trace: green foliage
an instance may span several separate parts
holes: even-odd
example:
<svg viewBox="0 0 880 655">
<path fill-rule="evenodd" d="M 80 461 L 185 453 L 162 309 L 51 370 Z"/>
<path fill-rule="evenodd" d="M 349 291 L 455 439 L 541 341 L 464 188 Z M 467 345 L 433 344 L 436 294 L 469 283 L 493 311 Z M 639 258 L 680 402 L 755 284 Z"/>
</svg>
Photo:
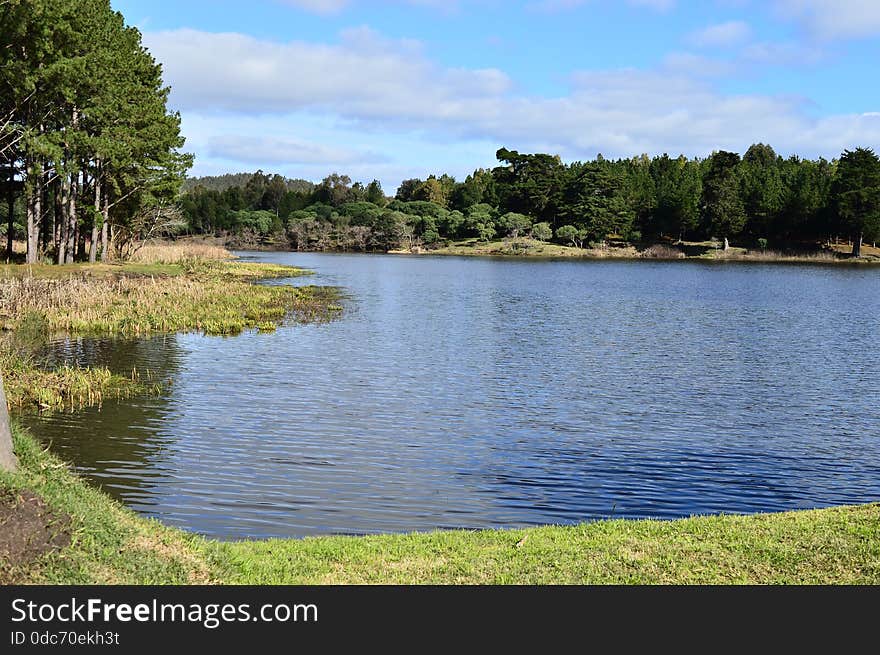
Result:
<svg viewBox="0 0 880 655">
<path fill-rule="evenodd" d="M 231 220 L 243 229 L 250 229 L 262 235 L 266 235 L 271 231 L 277 215 L 273 212 L 265 210 L 259 210 L 253 211 L 243 210 L 236 212 L 232 212 Z"/>
<path fill-rule="evenodd" d="M 553 236 L 553 232 L 549 223 L 545 222 L 540 222 L 532 226 L 531 233 L 532 238 L 542 241 L 550 241 Z"/>
<path fill-rule="evenodd" d="M 721 238 L 730 238 L 740 233 L 745 225 L 747 218 L 743 201 L 740 194 L 739 154 L 724 151 L 714 152 L 707 163 L 707 171 L 703 180 L 703 194 L 702 199 L 703 219 L 711 235 Z"/>
<path fill-rule="evenodd" d="M 863 175 L 853 176 L 846 160 L 841 168 L 825 160 L 781 159 L 769 145 L 754 144 L 741 159 L 736 153 L 721 151 L 704 160 L 664 155 L 650 158 L 646 155 L 614 161 L 599 157 L 592 161 L 565 164 L 557 157 L 544 154 L 524 154 L 502 148 L 497 153 L 502 165 L 492 170 L 478 169 L 460 183 L 447 175 L 404 180 L 389 203 L 375 180 L 366 187 L 341 174 L 330 175 L 310 192 L 288 190 L 280 196 L 277 213 L 293 249 L 379 250 L 437 245 L 476 238 L 482 241 L 498 236 L 518 238 L 530 233 L 537 237 L 579 247 L 589 242 L 603 248 L 609 237 L 635 243 L 673 239 L 698 241 L 739 238 L 749 244 L 763 238 L 783 248 L 824 241 L 836 234 L 873 238 L 880 230 L 872 216 L 873 182 Z M 190 231 L 236 234 L 247 228 L 237 212 L 265 211 L 273 206 L 284 179 L 258 172 L 250 176 L 245 187 L 228 187 L 221 192 L 197 187 L 184 197 L 182 206 Z"/>
<path fill-rule="evenodd" d="M 489 241 L 497 234 L 496 229 L 493 223 L 489 222 L 490 223 L 477 223 L 475 228 L 478 238 L 483 241 Z"/>
<path fill-rule="evenodd" d="M 568 242 L 575 247 L 582 247 L 583 243 L 587 236 L 585 231 L 572 225 L 563 225 L 557 229 L 556 233 L 557 239 L 564 243 Z"/>
<path fill-rule="evenodd" d="M 880 237 L 880 159 L 871 149 L 858 148 L 853 151 L 845 151 L 838 164 L 837 175 L 833 189 L 833 199 L 838 229 L 851 236 L 855 241 L 865 239 L 874 240 Z"/>
<path fill-rule="evenodd" d="M 529 231 L 532 225 L 532 219 L 525 215 L 514 212 L 509 212 L 497 218 L 497 228 L 501 230 L 509 236 L 514 238 Z"/>
<path fill-rule="evenodd" d="M 6 118 L 0 133 L 0 143 L 24 182 L 24 192 L 34 210 L 28 214 L 28 261 L 36 261 L 49 247 L 39 239 L 45 214 L 60 209 L 55 219 L 64 224 L 71 258 L 79 248 L 73 237 L 78 226 L 80 235 L 106 221 L 114 226 L 120 244 L 128 239 L 161 231 L 175 219 L 174 204 L 184 173 L 193 158 L 178 151 L 183 145 L 178 114 L 167 111 L 168 88 L 164 86 L 160 67 L 142 44 L 139 30 L 126 25 L 121 14 L 112 10 L 108 0 L 41 0 L 33 2 L 6 1 L 0 11 L 0 32 L 5 46 L 0 49 L 0 113 Z M 36 212 L 42 193 L 50 202 Z M 101 211 L 76 211 L 89 205 Z"/>
</svg>

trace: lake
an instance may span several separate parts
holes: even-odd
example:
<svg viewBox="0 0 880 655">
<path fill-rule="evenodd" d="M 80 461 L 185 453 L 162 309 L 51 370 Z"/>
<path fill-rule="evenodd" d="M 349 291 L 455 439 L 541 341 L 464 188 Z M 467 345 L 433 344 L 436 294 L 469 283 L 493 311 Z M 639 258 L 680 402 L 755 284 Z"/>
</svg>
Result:
<svg viewBox="0 0 880 655">
<path fill-rule="evenodd" d="M 273 334 L 248 333 L 230 338 L 178 335 L 132 341 L 66 340 L 53 346 L 57 358 L 161 375 L 170 384 L 160 396 L 107 404 L 100 410 L 29 419 L 35 433 L 90 480 L 141 513 L 211 537 L 230 539 L 566 524 L 610 517 L 675 518 L 694 514 L 775 511 L 880 500 L 880 270 L 874 268 L 672 262 L 555 261 L 292 253 L 240 253 L 246 258 L 312 268 L 317 274 L 292 283 L 343 286 L 347 295 L 343 317 L 329 324 L 284 326 Z"/>
</svg>

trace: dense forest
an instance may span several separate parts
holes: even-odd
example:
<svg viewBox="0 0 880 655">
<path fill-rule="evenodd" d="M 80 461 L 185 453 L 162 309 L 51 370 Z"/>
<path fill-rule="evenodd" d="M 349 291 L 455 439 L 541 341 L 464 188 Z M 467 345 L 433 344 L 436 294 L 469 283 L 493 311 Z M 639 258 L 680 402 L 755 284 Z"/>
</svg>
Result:
<svg viewBox="0 0 880 655">
<path fill-rule="evenodd" d="M 109 0 L 3 0 L 0 4 L 0 161 L 0 173 L 8 216 L 4 224 L 7 258 L 12 257 L 13 237 L 27 242 L 27 263 L 50 260 L 62 264 L 84 259 L 94 261 L 114 253 L 124 254 L 135 242 L 182 227 L 178 203 L 182 180 L 192 158 L 181 153 L 180 117 L 166 109 L 168 89 L 163 86 L 160 67 L 142 45 L 139 30 L 126 25 L 122 15 L 112 10 Z"/>
<path fill-rule="evenodd" d="M 769 145 L 755 144 L 742 155 L 721 150 L 704 159 L 662 156 L 612 160 L 598 156 L 595 160 L 565 164 L 557 155 L 523 154 L 502 148 L 497 152 L 498 168 L 477 170 L 460 183 L 447 174 L 403 181 L 393 198 L 386 197 L 378 181 L 355 183 L 346 175 L 331 174 L 318 184 L 258 172 L 188 181 L 189 189 L 180 203 L 190 233 L 231 235 L 244 243 L 261 240 L 301 250 L 350 250 L 373 251 L 435 247 L 454 240 L 526 236 L 581 247 L 603 245 L 612 240 L 639 244 L 668 240 L 716 240 L 725 245 L 731 241 L 758 248 L 811 249 L 834 238 L 851 239 L 856 256 L 864 239 L 875 242 L 880 236 L 880 160 L 870 149 L 858 148 L 833 161 L 780 157 Z"/>
</svg>

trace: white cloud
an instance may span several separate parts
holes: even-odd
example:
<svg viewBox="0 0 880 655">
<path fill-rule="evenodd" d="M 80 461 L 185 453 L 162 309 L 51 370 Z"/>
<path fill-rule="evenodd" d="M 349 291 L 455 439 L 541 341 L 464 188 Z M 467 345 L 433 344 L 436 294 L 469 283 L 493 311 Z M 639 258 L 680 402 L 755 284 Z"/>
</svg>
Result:
<svg viewBox="0 0 880 655">
<path fill-rule="evenodd" d="M 552 13 L 562 11 L 578 8 L 590 0 L 537 0 L 531 3 L 528 7 L 533 10 L 541 12 Z"/>
<path fill-rule="evenodd" d="M 172 86 L 172 104 L 183 111 L 185 133 L 196 154 L 229 165 L 229 161 L 297 164 L 296 175 L 343 168 L 354 174 L 391 176 L 418 167 L 435 171 L 466 161 L 472 169 L 502 145 L 518 149 L 553 151 L 568 159 L 589 158 L 599 152 L 612 157 L 665 152 L 704 156 L 718 147 L 742 152 L 753 142 L 771 143 L 780 153 L 833 156 L 853 145 L 880 146 L 880 117 L 862 113 L 812 118 L 806 99 L 762 94 L 724 94 L 692 70 L 712 61 L 681 56 L 656 70 L 582 71 L 572 76 L 569 92 L 554 98 L 519 93 L 504 72 L 443 67 L 429 60 L 416 42 L 388 40 L 362 27 L 345 33 L 338 44 L 275 43 L 237 34 L 216 34 L 187 30 L 144 34 L 148 47 L 165 66 L 166 81 Z"/>
<path fill-rule="evenodd" d="M 826 40 L 869 37 L 880 34 L 880 3 L 876 0 L 773 0 L 778 12 L 785 18 L 796 21 L 814 36 Z"/>
<path fill-rule="evenodd" d="M 722 60 L 688 52 L 671 52 L 663 58 L 663 67 L 671 73 L 699 78 L 708 78 L 725 76 L 737 72 L 737 65 L 731 61 Z"/>
<path fill-rule="evenodd" d="M 628 0 L 629 4 L 636 6 L 641 6 L 653 9 L 657 11 L 667 11 L 673 8 L 676 4 L 676 0 Z"/>
<path fill-rule="evenodd" d="M 820 49 L 792 42 L 755 42 L 744 47 L 741 53 L 741 58 L 745 61 L 769 65 L 796 65 L 815 64 L 825 58 L 825 53 Z"/>
<path fill-rule="evenodd" d="M 710 48 L 727 48 L 739 45 L 747 41 L 751 35 L 751 27 L 743 21 L 729 21 L 708 26 L 689 35 L 688 39 L 694 46 Z"/>
<path fill-rule="evenodd" d="M 385 41 L 366 27 L 345 32 L 341 43 L 334 45 L 301 42 L 275 43 L 236 33 L 210 33 L 186 29 L 146 34 L 144 39 L 153 54 L 165 64 L 167 82 L 172 84 L 175 104 L 182 110 L 212 109 L 248 112 L 286 112 L 308 107 L 336 111 L 340 106 L 359 117 L 429 115 L 439 117 L 456 113 L 461 104 L 480 97 L 494 97 L 507 91 L 512 85 L 506 75 L 495 69 L 471 69 L 441 68 L 422 57 L 418 44 L 411 41 Z"/>
<path fill-rule="evenodd" d="M 277 0 L 282 3 L 311 13 L 322 15 L 333 15 L 338 14 L 356 2 L 362 2 L 362 0 Z M 388 3 L 409 5 L 415 7 L 423 7 L 436 10 L 445 13 L 455 13 L 459 11 L 462 0 L 384 0 Z"/>
<path fill-rule="evenodd" d="M 349 4 L 349 0 L 281 0 L 282 3 L 313 13 L 324 15 L 338 14 Z"/>
<path fill-rule="evenodd" d="M 341 166 L 362 163 L 379 163 L 388 159 L 379 154 L 338 147 L 280 136 L 227 134 L 208 137 L 207 155 L 212 158 L 231 160 L 259 165 L 272 164 L 282 165 L 317 164 L 328 166 Z"/>
<path fill-rule="evenodd" d="M 591 2 L 593 0 L 535 0 L 527 5 L 527 8 L 535 11 L 547 13 L 554 13 L 578 8 Z M 663 12 L 667 11 L 675 6 L 677 0 L 626 0 L 626 3 L 634 7 L 645 7 L 656 11 Z"/>
</svg>

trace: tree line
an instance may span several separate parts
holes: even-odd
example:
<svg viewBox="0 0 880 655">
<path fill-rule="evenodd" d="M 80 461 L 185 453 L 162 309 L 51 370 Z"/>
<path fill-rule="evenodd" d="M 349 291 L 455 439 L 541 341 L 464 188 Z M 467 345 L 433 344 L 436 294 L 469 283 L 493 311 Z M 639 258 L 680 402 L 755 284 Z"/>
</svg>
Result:
<svg viewBox="0 0 880 655">
<path fill-rule="evenodd" d="M 856 256 L 864 239 L 875 241 L 880 235 L 880 160 L 871 149 L 857 148 L 832 161 L 780 157 L 768 144 L 754 144 L 742 155 L 720 150 L 705 158 L 658 156 L 611 160 L 603 158 L 566 164 L 555 154 L 524 154 L 503 148 L 497 151 L 498 167 L 476 170 L 460 182 L 447 174 L 404 180 L 393 198 L 387 197 L 376 179 L 365 185 L 335 172 L 317 184 L 262 173 L 247 174 L 245 184 L 235 184 L 236 177 L 212 178 L 205 185 L 194 179 L 180 205 L 189 231 L 269 239 L 303 250 L 386 250 L 394 248 L 435 247 L 454 240 L 526 236 L 581 247 L 605 244 L 610 239 L 637 244 L 661 240 L 738 242 L 748 246 L 808 249 L 837 238 L 851 239 Z"/>
<path fill-rule="evenodd" d="M 12 256 L 12 238 L 23 238 L 27 245 L 27 263 L 50 260 L 60 264 L 86 259 L 93 262 L 150 235 L 182 225 L 178 203 L 181 184 L 193 158 L 181 152 L 180 117 L 166 108 L 169 89 L 162 84 L 161 68 L 142 44 L 140 31 L 126 24 L 121 13 L 112 10 L 109 0 L 0 0 L 0 174 L 7 207 L 5 226 L 7 258 Z"/>
</svg>

